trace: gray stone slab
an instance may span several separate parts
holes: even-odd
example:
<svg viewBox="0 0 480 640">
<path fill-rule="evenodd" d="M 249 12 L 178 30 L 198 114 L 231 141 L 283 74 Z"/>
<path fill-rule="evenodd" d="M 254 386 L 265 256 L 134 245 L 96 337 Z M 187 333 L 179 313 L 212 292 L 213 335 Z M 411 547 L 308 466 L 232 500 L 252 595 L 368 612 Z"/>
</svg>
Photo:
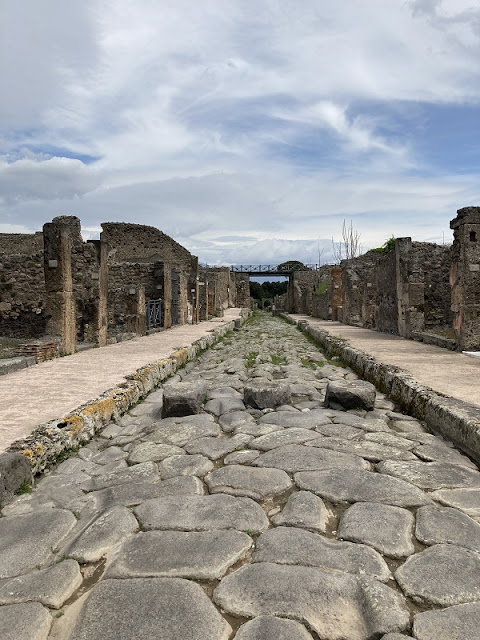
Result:
<svg viewBox="0 0 480 640">
<path fill-rule="evenodd" d="M 202 496 L 182 496 L 168 497 L 149 500 L 137 507 L 134 511 L 144 530 L 158 529 L 165 530 L 203 531 L 213 529 L 236 529 L 240 531 L 260 532 L 268 528 L 268 520 L 264 512 L 259 505 L 249 498 L 235 497 L 223 494 Z"/>
<path fill-rule="evenodd" d="M 127 469 L 94 477 L 82 484 L 83 491 L 95 491 L 106 488 L 132 482 L 153 481 L 159 478 L 158 466 L 152 462 L 146 462 L 131 466 Z"/>
<path fill-rule="evenodd" d="M 130 452 L 128 458 L 128 464 L 137 464 L 150 461 L 157 462 L 164 460 L 166 458 L 173 456 L 185 455 L 185 451 L 178 446 L 166 444 L 159 444 L 151 442 L 147 442 L 136 445 Z"/>
<path fill-rule="evenodd" d="M 205 405 L 205 411 L 206 411 L 216 416 L 220 416 L 224 414 L 228 413 L 232 411 L 241 411 L 245 410 L 245 406 L 243 400 L 240 398 L 226 396 L 222 397 L 219 397 L 208 401 Z"/>
<path fill-rule="evenodd" d="M 166 420 L 155 424 L 156 429 L 146 436 L 146 440 L 160 444 L 167 444 L 182 447 L 198 438 L 211 436 L 215 437 L 221 434 L 220 427 L 214 422 L 206 420 L 198 424 L 186 422 L 175 422 L 163 425 Z"/>
<path fill-rule="evenodd" d="M 369 432 L 364 434 L 363 439 L 364 441 L 375 442 L 380 444 L 410 451 L 414 449 L 417 444 L 399 435 L 385 432 Z"/>
<path fill-rule="evenodd" d="M 164 577 L 180 577 L 198 580 L 213 580 L 221 578 L 232 565 L 244 557 L 254 543 L 247 534 L 232 530 L 216 530 L 201 532 L 166 531 L 151 531 L 138 534 L 123 544 L 107 573 L 107 578 Z"/>
<path fill-rule="evenodd" d="M 418 488 L 402 480 L 389 476 L 356 469 L 349 469 L 334 468 L 324 471 L 312 471 L 296 473 L 294 477 L 296 483 L 299 488 L 311 491 L 335 503 L 350 502 L 374 502 L 403 507 L 411 507 L 422 506 L 431 502 L 428 496 Z"/>
<path fill-rule="evenodd" d="M 306 491 L 299 491 L 291 494 L 285 506 L 281 512 L 271 518 L 272 522 L 277 526 L 287 526 L 298 527 L 317 532 L 326 532 L 328 521 L 333 518 L 333 515 L 325 505 L 322 499 L 310 492 Z"/>
<path fill-rule="evenodd" d="M 319 425 L 326 424 L 331 424 L 331 420 L 323 410 L 311 410 L 311 411 L 292 413 L 294 412 L 277 411 L 268 413 L 259 419 L 260 423 L 276 424 L 285 427 L 296 427 L 308 429 L 313 429 Z"/>
<path fill-rule="evenodd" d="M 257 437 L 263 436 L 271 433 L 288 430 L 279 425 L 273 425 L 265 423 L 244 423 L 234 428 L 234 434 L 242 433 L 250 435 Z"/>
<path fill-rule="evenodd" d="M 480 517 L 480 488 L 464 489 L 446 489 L 435 491 L 430 494 L 432 498 L 444 505 L 456 508 L 473 517 Z"/>
<path fill-rule="evenodd" d="M 340 407 L 346 410 L 353 409 L 358 409 L 373 410 L 375 401 L 376 390 L 373 384 L 362 380 L 336 380 L 329 382 L 326 389 L 325 406 L 336 409 Z"/>
<path fill-rule="evenodd" d="M 163 460 L 159 465 L 159 471 L 162 478 L 166 479 L 182 475 L 186 476 L 191 475 L 202 477 L 211 471 L 214 467 L 212 461 L 203 455 L 198 454 L 196 455 L 174 455 Z"/>
<path fill-rule="evenodd" d="M 260 453 L 259 451 L 249 450 L 239 451 L 233 452 L 227 455 L 224 459 L 224 464 L 244 464 L 248 465 L 252 463 L 259 457 Z"/>
<path fill-rule="evenodd" d="M 447 606 L 480 600 L 480 555 L 475 552 L 453 544 L 438 544 L 412 556 L 395 572 L 395 578 L 405 594 L 416 602 L 423 604 L 439 606 Z"/>
<path fill-rule="evenodd" d="M 276 448 L 261 455 L 254 463 L 257 466 L 278 468 L 288 472 L 306 471 L 332 468 L 337 467 L 349 469 L 369 469 L 370 465 L 364 460 L 358 456 L 329 450 L 294 444 Z"/>
<path fill-rule="evenodd" d="M 258 409 L 273 408 L 286 404 L 290 404 L 291 400 L 291 393 L 290 386 L 287 382 L 281 381 L 261 381 L 257 379 L 245 384 L 244 393 L 244 401 L 246 405 L 251 406 Z"/>
<path fill-rule="evenodd" d="M 169 417 L 185 416 L 199 413 L 207 392 L 207 387 L 206 383 L 199 381 L 194 382 L 190 381 L 188 382 L 178 382 L 174 384 L 169 384 L 164 386 L 162 414 L 164 418 Z"/>
<path fill-rule="evenodd" d="M 392 430 L 404 433 L 417 433 L 421 434 L 426 432 L 426 429 L 418 421 L 414 420 L 404 421 L 406 420 L 400 420 L 391 422 Z"/>
<path fill-rule="evenodd" d="M 35 571 L 15 578 L 2 581 L 0 585 L 0 605 L 36 601 L 56 609 L 60 608 L 64 603 L 82 584 L 83 578 L 78 563 L 73 560 L 65 560 L 47 568 Z"/>
<path fill-rule="evenodd" d="M 239 434 L 231 437 L 219 438 L 209 438 L 211 437 L 200 438 L 185 446 L 185 450 L 190 454 L 199 454 L 204 455 L 213 460 L 217 460 L 224 457 L 227 454 L 240 448 L 244 448 L 247 443 L 253 438 L 246 434 Z"/>
<path fill-rule="evenodd" d="M 0 607 L 0 637 L 3 640 L 47 640 L 52 622 L 52 617 L 46 608 L 36 601 L 23 604 L 13 604 Z"/>
<path fill-rule="evenodd" d="M 69 511 L 57 509 L 50 509 L 29 514 L 0 518 L 0 578 L 12 577 L 26 573 L 44 564 L 52 558 L 52 549 L 55 549 L 72 529 L 77 522 L 73 514 Z"/>
<path fill-rule="evenodd" d="M 315 427 L 315 431 L 319 433 L 324 436 L 341 438 L 349 440 L 353 438 L 357 438 L 365 432 L 363 430 L 346 424 L 336 423 L 321 425 Z"/>
<path fill-rule="evenodd" d="M 418 540 L 427 545 L 450 543 L 465 547 L 475 551 L 480 552 L 480 524 L 472 519 L 467 515 L 456 509 L 449 507 L 426 506 L 421 508 L 417 511 L 416 528 L 415 533 Z"/>
<path fill-rule="evenodd" d="M 254 423 L 255 421 L 252 415 L 247 411 L 235 411 L 225 414 L 219 417 L 219 424 L 224 432 L 231 432 L 238 426 L 245 423 Z"/>
<path fill-rule="evenodd" d="M 99 515 L 94 521 L 68 548 L 67 555 L 82 563 L 94 562 L 102 558 L 107 552 L 118 544 L 127 536 L 137 531 L 139 527 L 136 519 L 127 508 L 117 505 Z"/>
<path fill-rule="evenodd" d="M 417 640 L 477 640 L 479 636 L 480 622 L 480 602 L 457 605 L 438 611 L 428 611 L 415 615 L 414 620 L 413 631 Z"/>
<path fill-rule="evenodd" d="M 211 399 L 219 398 L 224 397 L 232 397 L 241 398 L 243 397 L 241 393 L 232 387 L 226 386 L 225 387 L 215 388 L 209 388 L 208 394 Z"/>
<path fill-rule="evenodd" d="M 108 465 L 119 460 L 127 459 L 128 454 L 119 447 L 114 446 L 110 446 L 103 451 L 93 455 L 91 458 L 91 461 L 98 465 Z"/>
<path fill-rule="evenodd" d="M 100 504 L 106 508 L 117 504 L 129 507 L 135 506 L 149 499 L 173 495 L 192 495 L 197 494 L 202 495 L 204 492 L 203 484 L 198 478 L 194 477 L 177 476 L 163 481 L 149 482 L 134 482 L 112 487 L 95 492 L 90 493 L 91 496 L 98 498 Z"/>
<path fill-rule="evenodd" d="M 244 496 L 259 500 L 278 495 L 283 493 L 292 487 L 293 483 L 287 474 L 282 470 L 271 468 L 261 468 L 238 465 L 229 465 L 213 471 L 205 477 L 205 481 L 211 493 L 224 493 L 236 496 Z"/>
<path fill-rule="evenodd" d="M 337 531 L 337 538 L 366 544 L 372 547 L 384 555 L 395 558 L 401 558 L 413 554 L 415 550 L 413 542 L 413 531 L 415 519 L 412 513 L 405 509 L 398 507 L 376 503 L 358 502 L 345 511 L 341 518 Z"/>
<path fill-rule="evenodd" d="M 409 624 L 409 615 L 405 601 L 401 595 L 372 578 L 355 576 L 350 574 L 325 571 L 318 568 L 292 566 L 267 563 L 258 563 L 240 569 L 224 578 L 214 592 L 214 601 L 226 611 L 234 615 L 249 617 L 264 615 L 273 615 L 291 618 L 304 623 L 320 637 L 330 640 L 367 640 L 392 631 L 403 631 Z"/>
<path fill-rule="evenodd" d="M 85 600 L 74 626 L 66 640 L 121 640 L 135 638 L 135 640 L 202 640 L 229 640 L 231 628 L 218 612 L 200 586 L 188 580 L 176 578 L 133 578 L 128 580 L 107 579 L 99 583 Z"/>
<path fill-rule="evenodd" d="M 414 461 L 418 459 L 411 453 L 404 449 L 400 449 L 370 441 L 343 440 L 339 438 L 327 437 L 321 437 L 305 442 L 306 446 L 325 448 L 346 453 L 357 455 L 373 462 L 392 459 L 396 460 Z"/>
<path fill-rule="evenodd" d="M 413 449 L 413 452 L 421 459 L 427 461 L 447 462 L 458 465 L 467 467 L 474 470 L 478 471 L 477 465 L 464 454 L 454 448 L 445 446 L 444 444 L 439 445 L 431 444 L 422 444 Z"/>
<path fill-rule="evenodd" d="M 249 447 L 263 451 L 267 451 L 282 446 L 292 444 L 300 444 L 313 439 L 317 439 L 318 435 L 312 430 L 300 428 L 288 428 L 261 436 L 256 438 L 249 443 Z"/>
<path fill-rule="evenodd" d="M 478 486 L 480 485 L 480 472 L 469 469 L 448 463 L 432 462 L 419 462 L 385 461 L 378 464 L 377 468 L 380 473 L 389 475 L 404 480 L 424 489 L 456 488 Z"/>
<path fill-rule="evenodd" d="M 252 620 L 241 626 L 235 636 L 234 640 L 313 640 L 311 634 L 306 630 L 304 626 L 297 622 L 292 620 L 284 619 L 273 616 L 260 616 Z"/>
<path fill-rule="evenodd" d="M 318 567 L 329 570 L 340 571 L 356 574 L 367 574 L 383 582 L 391 579 L 391 573 L 382 557 L 375 551 L 369 547 L 364 545 L 329 540 L 315 533 L 291 527 L 276 527 L 260 535 L 256 542 L 256 548 L 253 555 L 253 562 L 266 562 L 302 566 Z"/>
</svg>

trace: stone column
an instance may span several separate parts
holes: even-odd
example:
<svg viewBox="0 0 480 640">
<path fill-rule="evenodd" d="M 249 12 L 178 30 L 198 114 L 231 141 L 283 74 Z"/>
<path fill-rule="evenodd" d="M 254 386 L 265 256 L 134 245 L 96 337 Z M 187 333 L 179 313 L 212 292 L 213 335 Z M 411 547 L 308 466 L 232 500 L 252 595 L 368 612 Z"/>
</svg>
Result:
<svg viewBox="0 0 480 640">
<path fill-rule="evenodd" d="M 146 334 L 145 300 L 145 289 L 143 285 L 138 287 L 133 287 L 129 292 L 127 303 L 128 318 L 126 324 L 127 330 L 136 334 L 137 335 L 142 336 Z"/>
<path fill-rule="evenodd" d="M 452 264 L 450 274 L 452 312 L 454 312 L 454 328 L 458 350 L 480 350 L 480 207 L 465 207 L 457 211 L 457 217 L 449 223 L 454 232 L 454 241 L 452 251 Z"/>
<path fill-rule="evenodd" d="M 163 328 L 170 328 L 172 324 L 171 319 L 171 303 L 172 295 L 171 272 L 171 267 L 163 262 L 156 262 L 154 265 L 154 270 L 153 272 L 156 290 L 158 293 L 158 297 L 162 299 L 163 311 Z"/>
<path fill-rule="evenodd" d="M 46 293 L 46 312 L 49 317 L 46 329 L 47 334 L 59 337 L 62 353 L 69 354 L 75 352 L 76 346 L 76 314 L 72 275 L 72 257 L 73 239 L 80 236 L 80 220 L 73 216 L 61 216 L 53 219 L 52 223 L 47 223 L 43 226 L 44 246 L 44 266 Z"/>
<path fill-rule="evenodd" d="M 94 319 L 90 326 L 85 339 L 90 342 L 94 342 L 101 347 L 107 344 L 108 315 L 107 308 L 108 282 L 108 247 L 106 243 L 100 240 L 90 240 L 87 242 L 95 247 L 97 260 L 96 269 L 91 272 L 91 282 L 94 298 L 94 303 L 95 307 L 94 314 Z"/>
</svg>

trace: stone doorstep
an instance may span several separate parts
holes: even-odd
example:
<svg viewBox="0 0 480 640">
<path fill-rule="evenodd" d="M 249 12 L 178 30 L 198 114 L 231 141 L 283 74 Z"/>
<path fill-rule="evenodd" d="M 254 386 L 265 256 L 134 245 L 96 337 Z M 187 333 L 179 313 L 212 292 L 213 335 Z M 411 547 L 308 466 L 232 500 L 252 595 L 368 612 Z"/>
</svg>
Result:
<svg viewBox="0 0 480 640">
<path fill-rule="evenodd" d="M 56 458 L 62 452 L 68 450 L 84 441 L 88 441 L 116 415 L 121 415 L 149 393 L 161 382 L 171 375 L 186 362 L 192 360 L 203 350 L 212 346 L 226 333 L 234 329 L 236 321 L 232 320 L 212 330 L 208 336 L 204 336 L 195 341 L 189 346 L 176 351 L 166 358 L 140 368 L 126 378 L 126 382 L 120 386 L 109 390 L 99 397 L 81 406 L 68 415 L 38 427 L 30 435 L 11 444 L 5 453 L 0 453 L 0 468 L 2 472 L 0 479 L 0 502 L 12 495 L 25 481 L 25 476 L 17 475 L 18 456 L 14 456 L 17 460 L 16 464 L 12 463 L 12 454 L 20 454 L 30 460 L 32 474 L 41 473 L 52 459 Z M 240 321 L 243 324 L 250 314 L 248 310 L 242 308 Z"/>
</svg>

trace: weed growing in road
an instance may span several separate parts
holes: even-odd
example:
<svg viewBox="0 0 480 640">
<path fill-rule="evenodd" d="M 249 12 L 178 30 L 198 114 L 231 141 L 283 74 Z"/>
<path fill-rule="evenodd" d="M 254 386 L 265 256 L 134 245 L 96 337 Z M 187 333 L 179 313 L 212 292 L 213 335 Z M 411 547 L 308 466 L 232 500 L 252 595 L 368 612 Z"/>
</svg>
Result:
<svg viewBox="0 0 480 640">
<path fill-rule="evenodd" d="M 277 353 L 271 355 L 271 360 L 274 365 L 284 365 L 288 364 L 286 359 L 283 355 Z"/>
<path fill-rule="evenodd" d="M 20 495 L 24 494 L 31 493 L 33 488 L 33 484 L 31 481 L 25 480 L 14 492 L 15 495 Z"/>
<path fill-rule="evenodd" d="M 247 356 L 246 368 L 248 369 L 253 367 L 255 363 L 256 359 L 259 354 L 259 352 L 249 352 Z"/>
</svg>

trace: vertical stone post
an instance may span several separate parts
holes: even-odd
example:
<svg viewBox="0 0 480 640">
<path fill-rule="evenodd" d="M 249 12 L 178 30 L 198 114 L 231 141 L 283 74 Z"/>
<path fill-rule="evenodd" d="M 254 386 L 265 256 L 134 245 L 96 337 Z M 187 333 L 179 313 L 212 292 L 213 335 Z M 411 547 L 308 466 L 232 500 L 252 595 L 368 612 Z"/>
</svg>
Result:
<svg viewBox="0 0 480 640">
<path fill-rule="evenodd" d="M 47 334 L 59 337 L 62 351 L 67 355 L 76 351 L 76 315 L 72 273 L 72 258 L 73 238 L 80 235 L 80 220 L 73 216 L 61 216 L 53 219 L 52 223 L 47 223 L 43 226 L 44 248 L 44 266 L 46 293 L 46 312 L 49 317 L 46 329 Z"/>
<path fill-rule="evenodd" d="M 419 265 L 415 266 L 413 258 L 412 241 L 410 237 L 395 239 L 396 279 L 398 317 L 398 334 L 402 337 L 411 338 L 413 333 L 422 333 L 425 328 L 425 314 L 424 310 L 425 296 L 424 271 Z"/>
<path fill-rule="evenodd" d="M 153 271 L 156 290 L 158 292 L 158 296 L 162 299 L 163 313 L 163 327 L 166 329 L 172 327 L 171 306 L 172 297 L 171 266 L 163 262 L 156 262 L 154 265 L 154 271 Z"/>
<path fill-rule="evenodd" d="M 128 315 L 126 325 L 127 331 L 133 332 L 137 335 L 142 336 L 146 334 L 145 300 L 145 286 L 140 286 L 138 287 L 133 287 L 129 292 L 127 307 Z"/>
<path fill-rule="evenodd" d="M 86 336 L 86 340 L 94 342 L 101 347 L 107 344 L 108 315 L 107 308 L 108 284 L 108 244 L 100 240 L 89 240 L 87 244 L 91 244 L 95 247 L 97 262 L 97 269 L 91 273 L 92 287 L 95 297 L 94 302 L 95 306 L 94 315 L 94 320 Z"/>
<path fill-rule="evenodd" d="M 457 211 L 457 217 L 449 223 L 454 232 L 454 241 L 452 251 L 452 262 L 450 274 L 452 312 L 454 312 L 454 328 L 458 350 L 480 350 L 480 207 L 465 207 Z"/>
</svg>

